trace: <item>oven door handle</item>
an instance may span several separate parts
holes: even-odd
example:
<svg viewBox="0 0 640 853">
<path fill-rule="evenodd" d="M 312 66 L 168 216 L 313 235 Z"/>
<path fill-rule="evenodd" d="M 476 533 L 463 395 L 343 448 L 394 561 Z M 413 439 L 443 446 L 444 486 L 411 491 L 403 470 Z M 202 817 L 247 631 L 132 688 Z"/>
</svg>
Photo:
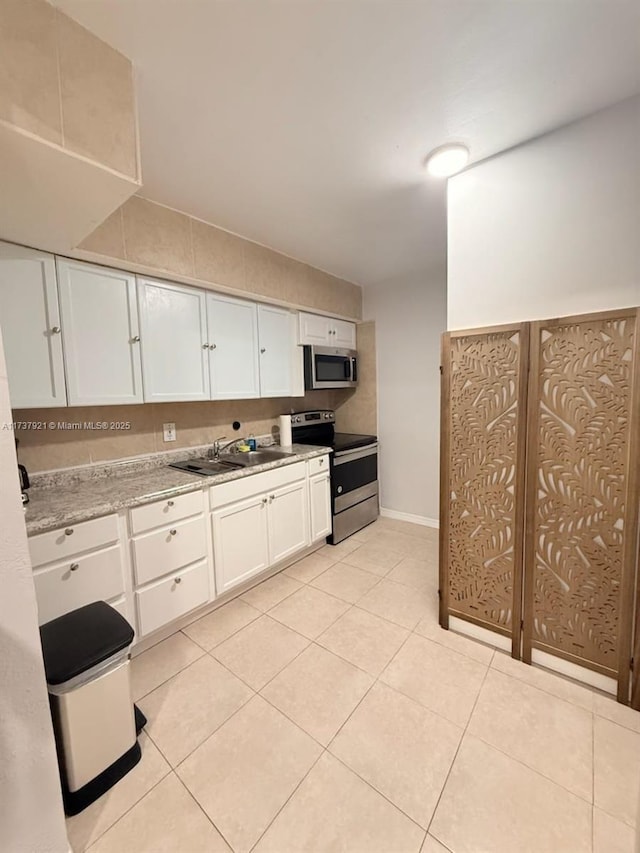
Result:
<svg viewBox="0 0 640 853">
<path fill-rule="evenodd" d="M 378 443 L 373 444 L 348 450 L 340 451 L 334 453 L 333 460 L 334 467 L 363 458 L 377 454 L 378 450 Z"/>
</svg>

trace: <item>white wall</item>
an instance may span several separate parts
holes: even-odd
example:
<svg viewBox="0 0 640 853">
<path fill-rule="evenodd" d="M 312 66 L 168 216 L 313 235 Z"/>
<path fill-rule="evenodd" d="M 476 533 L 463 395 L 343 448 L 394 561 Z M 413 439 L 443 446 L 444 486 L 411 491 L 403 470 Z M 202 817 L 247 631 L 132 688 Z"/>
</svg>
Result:
<svg viewBox="0 0 640 853">
<path fill-rule="evenodd" d="M 439 477 L 439 448 L 440 336 L 446 326 L 446 276 L 443 270 L 436 273 L 386 283 L 382 286 L 364 289 L 364 317 L 376 322 L 378 394 L 378 432 L 380 440 L 380 466 L 381 506 L 385 509 L 434 521 L 438 519 Z"/>
<path fill-rule="evenodd" d="M 483 162 L 448 181 L 448 328 L 457 329 L 627 307 L 640 304 L 640 97 L 636 97 Z"/>
<path fill-rule="evenodd" d="M 17 473 L 17 464 L 13 431 L 1 427 L 11 420 L 5 362 L 0 339 L 0 570 L 0 850 L 10 853 L 67 853 L 69 848 L 65 830 L 58 774 L 37 621 L 35 594 Z"/>
</svg>

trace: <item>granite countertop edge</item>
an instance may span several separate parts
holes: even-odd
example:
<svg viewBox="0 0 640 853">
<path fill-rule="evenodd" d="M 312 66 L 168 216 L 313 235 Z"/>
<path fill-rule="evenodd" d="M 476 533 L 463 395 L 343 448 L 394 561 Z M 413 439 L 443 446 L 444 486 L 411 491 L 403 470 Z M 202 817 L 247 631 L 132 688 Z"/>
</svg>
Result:
<svg viewBox="0 0 640 853">
<path fill-rule="evenodd" d="M 193 475 L 167 466 L 125 475 L 115 474 L 118 465 L 114 465 L 114 475 L 84 482 L 71 482 L 50 487 L 33 487 L 30 491 L 30 501 L 25 508 L 26 533 L 31 536 L 108 515 L 145 504 L 200 490 L 296 463 L 332 452 L 329 447 L 295 446 L 291 456 L 253 466 L 210 476 Z M 120 483 L 120 494 L 104 496 L 104 490 L 117 491 Z"/>
</svg>

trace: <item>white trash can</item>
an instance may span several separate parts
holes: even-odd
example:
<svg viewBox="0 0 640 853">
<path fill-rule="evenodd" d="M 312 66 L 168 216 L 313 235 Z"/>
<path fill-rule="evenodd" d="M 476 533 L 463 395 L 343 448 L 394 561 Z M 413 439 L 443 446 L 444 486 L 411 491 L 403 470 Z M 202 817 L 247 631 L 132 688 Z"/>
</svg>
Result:
<svg viewBox="0 0 640 853">
<path fill-rule="evenodd" d="M 137 764 L 141 756 L 137 741 L 136 720 L 131 692 L 129 650 L 134 637 L 133 627 L 113 608 L 104 602 L 94 602 L 42 625 L 40 632 L 66 811 L 69 815 L 78 813 L 111 787 Z"/>
</svg>

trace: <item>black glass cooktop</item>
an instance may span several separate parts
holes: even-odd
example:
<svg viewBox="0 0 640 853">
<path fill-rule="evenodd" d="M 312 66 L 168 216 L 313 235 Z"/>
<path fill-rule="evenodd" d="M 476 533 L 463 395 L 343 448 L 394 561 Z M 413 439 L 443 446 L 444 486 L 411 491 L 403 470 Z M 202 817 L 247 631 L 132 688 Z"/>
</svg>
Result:
<svg viewBox="0 0 640 853">
<path fill-rule="evenodd" d="M 333 439 L 332 446 L 335 452 L 343 450 L 352 449 L 371 444 L 377 441 L 377 437 L 374 435 L 343 433 L 335 433 Z"/>
</svg>

